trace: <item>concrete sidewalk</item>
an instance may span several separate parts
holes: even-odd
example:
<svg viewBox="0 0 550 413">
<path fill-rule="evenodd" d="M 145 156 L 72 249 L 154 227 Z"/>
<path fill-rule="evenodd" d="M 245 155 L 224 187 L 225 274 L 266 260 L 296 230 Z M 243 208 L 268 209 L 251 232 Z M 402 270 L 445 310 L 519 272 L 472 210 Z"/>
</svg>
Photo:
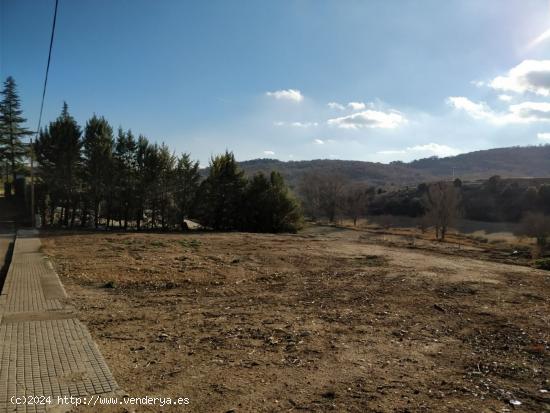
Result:
<svg viewBox="0 0 550 413">
<path fill-rule="evenodd" d="M 73 311 L 66 303 L 66 295 L 62 285 L 50 262 L 40 251 L 41 244 L 36 231 L 19 231 L 14 246 L 12 261 L 0 297 L 0 412 L 25 412 L 68 411 L 73 406 L 57 404 L 57 396 L 73 396 L 84 397 L 94 395 L 115 393 L 118 387 L 101 354 L 87 329 L 76 317 Z M 51 396 L 51 404 L 15 405 L 10 400 L 14 396 Z"/>
</svg>

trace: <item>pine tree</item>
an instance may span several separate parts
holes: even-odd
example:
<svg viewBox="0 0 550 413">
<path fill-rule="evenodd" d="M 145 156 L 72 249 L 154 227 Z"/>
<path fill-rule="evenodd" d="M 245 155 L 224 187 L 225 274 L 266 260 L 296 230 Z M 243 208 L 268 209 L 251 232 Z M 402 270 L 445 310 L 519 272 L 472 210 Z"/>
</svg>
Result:
<svg viewBox="0 0 550 413">
<path fill-rule="evenodd" d="M 184 152 L 178 160 L 175 172 L 176 189 L 175 194 L 175 200 L 177 207 L 177 223 L 182 230 L 187 229 L 185 222 L 185 220 L 194 214 L 197 197 L 198 193 L 200 177 L 199 170 L 199 163 L 191 160 L 190 154 Z"/>
<path fill-rule="evenodd" d="M 61 225 L 68 225 L 70 216 L 73 224 L 80 195 L 81 156 L 81 130 L 75 120 L 68 112 L 68 105 L 64 103 L 61 115 L 44 130 L 40 132 L 40 135 L 35 144 L 35 150 L 44 186 L 47 190 L 50 198 L 50 223 L 53 224 L 56 208 L 61 205 L 61 213 L 57 222 Z"/>
<path fill-rule="evenodd" d="M 27 121 L 22 116 L 23 112 L 21 109 L 20 100 L 16 88 L 16 84 L 13 78 L 9 76 L 4 83 L 4 87 L 1 93 L 3 97 L 0 103 L 0 160 L 3 159 L 7 161 L 12 178 L 12 185 L 15 184 L 17 172 L 21 171 L 23 164 L 23 159 L 26 153 L 25 147 L 21 140 L 22 137 L 32 134 L 22 125 Z"/>
<path fill-rule="evenodd" d="M 254 232 L 294 232 L 301 227 L 302 219 L 302 215 L 298 203 L 289 192 L 280 173 L 276 172 L 272 172 L 269 179 L 262 173 L 257 174 L 248 182 L 245 193 L 245 207 L 243 210 L 243 229 Z"/>
<path fill-rule="evenodd" d="M 174 199 L 173 195 L 175 182 L 175 171 L 176 158 L 174 154 L 170 152 L 170 149 L 164 143 L 159 147 L 158 154 L 158 165 L 157 176 L 159 200 L 159 210 L 161 222 L 161 228 L 166 230 L 168 223 L 175 221 L 175 215 L 176 209 L 174 203 Z"/>
<path fill-rule="evenodd" d="M 148 192 L 147 187 L 149 183 L 149 179 L 146 166 L 146 161 L 149 151 L 149 147 L 150 145 L 148 139 L 141 134 L 138 139 L 135 154 L 136 176 L 136 215 L 135 217 L 137 230 L 140 230 L 144 217 L 146 206 Z"/>
<path fill-rule="evenodd" d="M 244 178 L 244 172 L 239 168 L 235 159 L 233 153 L 225 151 L 225 154 L 216 156 L 211 159 L 209 167 L 209 175 L 202 183 L 200 189 L 201 194 L 200 221 L 203 226 L 210 227 L 216 230 L 233 230 L 239 228 L 242 223 L 243 194 L 246 181 Z"/>
<path fill-rule="evenodd" d="M 94 224 L 97 229 L 99 221 L 101 203 L 107 201 L 112 180 L 113 166 L 113 158 L 112 156 L 114 143 L 113 132 L 112 128 L 105 118 L 94 115 L 86 124 L 83 141 L 84 173 L 84 181 L 86 188 L 87 199 L 91 204 L 94 216 Z"/>
<path fill-rule="evenodd" d="M 270 225 L 265 232 L 296 232 L 302 225 L 302 213 L 298 202 L 289 191 L 280 172 L 272 171 L 270 175 L 270 191 L 269 195 L 272 214 Z"/>
<path fill-rule="evenodd" d="M 137 164 L 136 159 L 137 143 L 131 131 L 125 132 L 119 127 L 118 136 L 116 142 L 114 155 L 115 167 L 115 190 L 120 218 L 124 219 L 124 229 L 128 229 L 128 223 L 132 215 L 133 208 L 136 208 L 137 200 Z"/>
</svg>

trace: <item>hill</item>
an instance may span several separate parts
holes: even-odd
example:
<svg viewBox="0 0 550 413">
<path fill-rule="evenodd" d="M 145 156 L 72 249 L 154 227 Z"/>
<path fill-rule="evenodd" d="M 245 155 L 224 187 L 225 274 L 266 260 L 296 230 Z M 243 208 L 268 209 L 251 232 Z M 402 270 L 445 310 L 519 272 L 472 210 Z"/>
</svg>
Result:
<svg viewBox="0 0 550 413">
<path fill-rule="evenodd" d="M 407 163 L 397 161 L 388 164 L 358 161 L 334 160 L 289 161 L 285 162 L 273 159 L 258 159 L 239 162 L 246 174 L 250 175 L 260 172 L 268 173 L 272 170 L 276 170 L 282 174 L 291 187 L 295 187 L 306 172 L 319 171 L 330 174 L 337 174 L 352 182 L 366 182 L 372 185 L 385 186 L 392 186 L 411 185 L 439 179 L 450 179 L 454 176 L 466 180 L 486 179 L 494 175 L 499 175 L 503 177 L 550 177 L 550 145 L 536 146 L 500 148 L 471 152 L 452 157 L 438 158 L 434 157 L 417 160 Z"/>
</svg>

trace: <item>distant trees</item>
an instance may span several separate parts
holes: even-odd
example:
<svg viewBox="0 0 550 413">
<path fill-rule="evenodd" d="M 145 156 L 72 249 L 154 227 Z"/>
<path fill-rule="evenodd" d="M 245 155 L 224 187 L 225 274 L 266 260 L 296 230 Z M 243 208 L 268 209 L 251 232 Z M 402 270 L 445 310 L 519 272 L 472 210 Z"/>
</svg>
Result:
<svg viewBox="0 0 550 413">
<path fill-rule="evenodd" d="M 460 196 L 458 186 L 449 182 L 437 182 L 429 185 L 425 196 L 426 214 L 428 220 L 435 230 L 436 239 L 443 241 L 444 240 L 449 227 L 457 216 L 460 202 Z"/>
<path fill-rule="evenodd" d="M 366 215 L 369 201 L 374 195 L 374 188 L 370 188 L 366 184 L 357 182 L 353 183 L 348 183 L 344 176 L 337 173 L 330 174 L 322 171 L 315 171 L 304 174 L 299 186 L 299 191 L 306 214 L 313 219 L 325 218 L 334 223 L 338 218 L 350 218 L 356 226 L 358 218 Z"/>
<path fill-rule="evenodd" d="M 32 134 L 22 125 L 27 121 L 23 116 L 19 97 L 17 92 L 15 80 L 10 76 L 5 81 L 1 92 L 2 98 L 0 102 L 0 166 L 3 162 L 6 165 L 11 176 L 11 185 L 6 185 L 5 190 L 11 196 L 11 186 L 15 185 L 17 173 L 23 168 L 23 159 L 26 154 L 26 149 L 20 138 Z"/>
<path fill-rule="evenodd" d="M 495 222 L 519 222 L 527 212 L 541 212 L 550 216 L 550 178 L 502 178 L 495 176 L 485 181 L 463 182 L 456 179 L 448 184 L 454 186 L 460 196 L 460 217 L 471 220 Z M 373 215 L 400 215 L 419 218 L 423 216 L 422 223 L 423 228 L 431 225 L 426 214 L 428 205 L 426 198 L 430 183 L 421 183 L 416 188 L 406 187 L 379 193 L 369 200 L 368 214 Z"/>
</svg>

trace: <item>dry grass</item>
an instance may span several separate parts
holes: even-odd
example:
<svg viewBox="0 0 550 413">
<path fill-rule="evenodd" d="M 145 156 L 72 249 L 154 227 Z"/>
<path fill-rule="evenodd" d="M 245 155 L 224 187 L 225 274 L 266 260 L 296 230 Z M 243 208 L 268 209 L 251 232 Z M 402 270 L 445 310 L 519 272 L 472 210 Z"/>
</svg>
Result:
<svg viewBox="0 0 550 413">
<path fill-rule="evenodd" d="M 190 411 L 213 412 L 343 411 L 356 412 L 505 411 L 511 399 L 521 400 L 523 411 L 545 411 L 550 405 L 547 395 L 539 390 L 548 388 L 550 289 L 549 273 L 495 262 L 488 251 L 473 240 L 461 247 L 420 239 L 412 249 L 407 235 L 333 228 L 311 228 L 300 235 L 220 234 L 94 234 L 60 233 L 44 234 L 44 251 L 51 256 L 83 321 L 88 325 L 121 386 L 132 396 L 155 395 L 191 397 Z M 103 288 L 112 280 L 114 288 Z"/>
</svg>

